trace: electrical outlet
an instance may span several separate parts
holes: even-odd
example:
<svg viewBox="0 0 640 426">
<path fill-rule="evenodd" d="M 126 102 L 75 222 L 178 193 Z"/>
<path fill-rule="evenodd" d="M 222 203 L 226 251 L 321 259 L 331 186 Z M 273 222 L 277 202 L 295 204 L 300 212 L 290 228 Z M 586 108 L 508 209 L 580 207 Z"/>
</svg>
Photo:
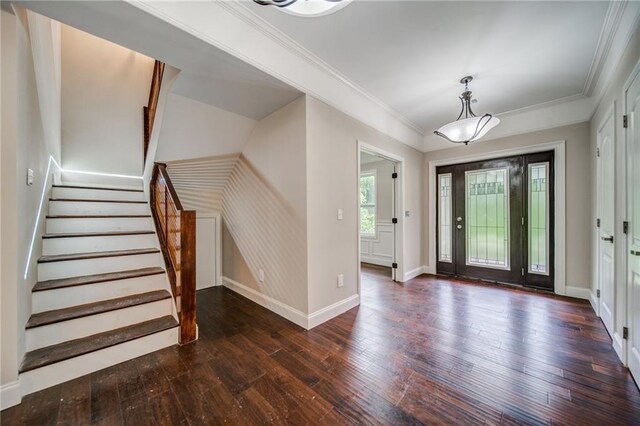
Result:
<svg viewBox="0 0 640 426">
<path fill-rule="evenodd" d="M 343 274 L 339 274 L 337 277 L 337 287 L 340 288 L 344 286 L 344 276 Z"/>
<path fill-rule="evenodd" d="M 32 169 L 28 169 L 27 172 L 27 180 L 26 182 L 28 186 L 34 185 L 33 184 L 34 180 L 34 170 Z"/>
<path fill-rule="evenodd" d="M 337 218 L 338 220 L 342 220 L 343 218 L 343 211 L 342 209 L 338 209 L 337 212 Z"/>
<path fill-rule="evenodd" d="M 258 279 L 260 283 L 264 283 L 265 277 L 264 271 L 263 269 L 259 269 L 259 274 Z"/>
</svg>

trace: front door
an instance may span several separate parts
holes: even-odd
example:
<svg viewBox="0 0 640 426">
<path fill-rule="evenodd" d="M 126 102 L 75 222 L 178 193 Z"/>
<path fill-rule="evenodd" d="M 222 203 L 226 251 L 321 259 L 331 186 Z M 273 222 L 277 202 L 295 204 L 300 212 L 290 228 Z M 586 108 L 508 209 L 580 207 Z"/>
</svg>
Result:
<svg viewBox="0 0 640 426">
<path fill-rule="evenodd" d="M 442 167 L 437 168 L 438 199 L 437 272 L 470 278 L 536 287 L 553 290 L 553 246 L 550 239 L 553 234 L 553 170 L 553 151 Z"/>
<path fill-rule="evenodd" d="M 613 107 L 597 132 L 597 203 L 598 217 L 597 221 L 598 231 L 597 249 L 598 283 L 598 288 L 600 292 L 599 307 L 599 314 L 610 335 L 614 334 L 615 303 L 614 278 L 615 269 L 614 254 L 614 231 L 615 227 L 614 212 L 615 198 L 614 200 L 615 182 L 614 164 L 615 158 L 615 141 L 614 134 L 615 130 L 614 121 L 615 117 Z"/>
<path fill-rule="evenodd" d="M 632 83 L 626 93 L 626 111 L 628 123 L 626 131 L 626 139 L 629 152 L 628 159 L 627 201 L 629 226 L 628 243 L 628 279 L 629 287 L 628 310 L 628 367 L 638 383 L 640 379 L 640 73 Z"/>
</svg>

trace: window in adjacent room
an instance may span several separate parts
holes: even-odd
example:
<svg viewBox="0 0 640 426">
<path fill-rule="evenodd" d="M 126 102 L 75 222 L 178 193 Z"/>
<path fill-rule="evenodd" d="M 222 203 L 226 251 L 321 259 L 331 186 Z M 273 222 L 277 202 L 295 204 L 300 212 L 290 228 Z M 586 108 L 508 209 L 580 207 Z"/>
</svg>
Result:
<svg viewBox="0 0 640 426">
<path fill-rule="evenodd" d="M 376 237 L 376 174 L 374 170 L 369 172 L 362 172 L 360 176 L 360 231 L 362 236 L 369 237 Z"/>
</svg>

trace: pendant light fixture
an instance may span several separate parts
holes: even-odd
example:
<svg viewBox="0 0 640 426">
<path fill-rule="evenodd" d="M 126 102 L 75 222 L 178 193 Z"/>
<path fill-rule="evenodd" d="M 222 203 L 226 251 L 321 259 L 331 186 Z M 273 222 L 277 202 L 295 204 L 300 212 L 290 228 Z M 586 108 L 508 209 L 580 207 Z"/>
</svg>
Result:
<svg viewBox="0 0 640 426">
<path fill-rule="evenodd" d="M 309 17 L 314 17 L 323 16 L 337 11 L 344 7 L 353 0 L 252 0 L 256 3 L 263 6 L 273 6 L 287 13 L 298 16 Z"/>
<path fill-rule="evenodd" d="M 463 143 L 466 145 L 470 142 L 477 141 L 493 128 L 499 124 L 500 120 L 488 113 L 478 118 L 472 111 L 471 106 L 472 93 L 467 86 L 474 79 L 470 75 L 461 79 L 459 82 L 465 85 L 465 89 L 459 98 L 462 104 L 462 109 L 456 121 L 452 122 L 441 127 L 433 133 L 444 138 L 453 143 Z"/>
</svg>

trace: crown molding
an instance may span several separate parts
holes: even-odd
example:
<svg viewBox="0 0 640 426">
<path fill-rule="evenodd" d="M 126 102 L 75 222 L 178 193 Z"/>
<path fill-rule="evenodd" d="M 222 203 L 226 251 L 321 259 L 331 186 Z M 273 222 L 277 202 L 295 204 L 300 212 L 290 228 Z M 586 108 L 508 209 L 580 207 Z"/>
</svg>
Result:
<svg viewBox="0 0 640 426">
<path fill-rule="evenodd" d="M 200 2 L 194 2 L 190 8 L 184 8 L 177 2 L 148 2 L 141 0 L 124 0 L 125 2 L 194 36 L 224 51 L 291 86 L 317 99 L 414 149 L 421 150 L 424 130 L 344 77 L 329 71 L 328 65 L 322 63 L 319 58 L 312 59 L 312 54 L 307 52 L 290 39 L 235 0 L 227 0 Z"/>
<path fill-rule="evenodd" d="M 628 2 L 627 0 L 621 0 L 619 1 L 610 1 L 594 55 L 587 77 L 584 84 L 582 93 L 586 96 L 592 96 L 606 62 L 610 55 L 612 45 L 619 27 Z"/>
<path fill-rule="evenodd" d="M 349 79 L 343 74 L 316 55 L 301 45 L 293 39 L 273 25 L 268 22 L 252 11 L 240 1 L 221 1 L 220 5 L 243 20 L 257 29 L 265 35 L 291 52 L 320 70 L 330 75 L 337 80 L 353 89 L 366 98 L 423 136 L 427 133 L 422 127 L 413 122 L 408 118 L 360 86 Z M 313 96 L 319 98 L 315 93 Z"/>
</svg>

